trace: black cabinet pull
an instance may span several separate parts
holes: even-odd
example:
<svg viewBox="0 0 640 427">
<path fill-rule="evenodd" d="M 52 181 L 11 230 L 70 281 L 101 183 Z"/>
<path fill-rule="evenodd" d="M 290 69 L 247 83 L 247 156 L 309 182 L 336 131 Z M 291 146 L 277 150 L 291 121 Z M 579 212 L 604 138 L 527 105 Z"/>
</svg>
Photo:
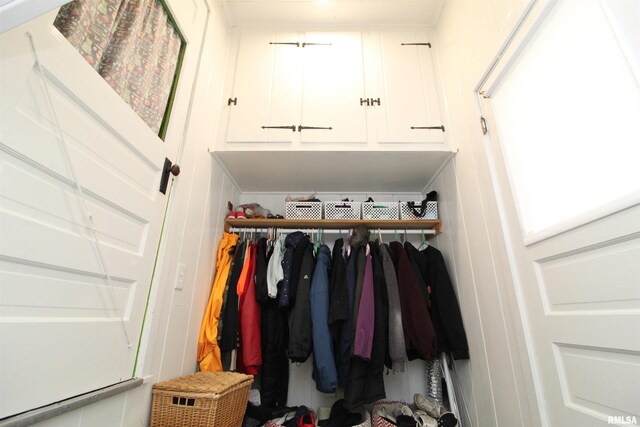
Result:
<svg viewBox="0 0 640 427">
<path fill-rule="evenodd" d="M 303 130 L 332 130 L 332 127 L 319 127 L 305 126 L 299 125 L 298 127 L 298 131 L 300 132 Z"/>
<path fill-rule="evenodd" d="M 269 42 L 270 45 L 292 45 L 298 47 L 300 47 L 300 43 L 298 42 Z"/>
<path fill-rule="evenodd" d="M 331 43 L 319 43 L 307 42 L 303 42 L 301 45 L 301 47 L 312 46 L 330 46 L 333 44 Z"/>
<path fill-rule="evenodd" d="M 430 42 L 422 42 L 420 43 L 401 43 L 402 46 L 427 46 L 430 48 L 432 47 Z"/>
<path fill-rule="evenodd" d="M 370 103 L 370 99 L 362 98 L 360 98 L 360 104 L 361 106 L 365 104 L 368 106 L 372 105 Z"/>
<path fill-rule="evenodd" d="M 263 126 L 260 128 L 265 129 L 289 129 L 293 132 L 297 131 L 296 130 L 295 124 L 290 126 Z"/>
<path fill-rule="evenodd" d="M 442 132 L 445 132 L 445 128 L 444 125 L 440 125 L 442 126 L 421 127 L 411 126 L 411 129 L 419 129 L 436 130 L 442 130 Z"/>
<path fill-rule="evenodd" d="M 230 104 L 237 105 L 237 97 L 233 98 L 229 98 L 228 101 L 228 106 L 232 105 Z"/>
<path fill-rule="evenodd" d="M 380 102 L 380 98 L 374 99 L 372 98 L 371 97 L 370 102 L 372 106 L 376 104 L 379 106 L 381 105 Z"/>
</svg>

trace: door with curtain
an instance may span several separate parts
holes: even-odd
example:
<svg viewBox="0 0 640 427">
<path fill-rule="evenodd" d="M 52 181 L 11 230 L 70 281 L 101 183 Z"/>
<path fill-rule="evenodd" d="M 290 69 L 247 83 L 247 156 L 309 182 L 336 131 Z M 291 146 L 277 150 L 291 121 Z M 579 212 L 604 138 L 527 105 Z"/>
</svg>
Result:
<svg viewBox="0 0 640 427">
<path fill-rule="evenodd" d="M 640 130 L 637 125 L 640 114 L 640 42 L 635 28 L 640 17 L 640 3 L 621 0 L 542 0 L 532 2 L 530 12 L 495 67 L 479 87 L 480 108 L 488 126 L 485 146 L 499 203 L 500 221 L 504 229 L 513 277 L 525 324 L 526 337 L 542 419 L 545 426 L 596 426 L 638 424 L 640 417 L 637 392 L 640 381 L 640 195 L 640 170 L 636 159 L 640 158 Z"/>
<path fill-rule="evenodd" d="M 191 83 L 177 92 L 172 122 L 166 142 L 139 116 L 53 25 L 57 9 L 0 35 L 0 275 L 0 381 L 4 393 L 0 402 L 0 419 L 133 378 L 141 340 L 141 334 L 168 198 L 158 190 L 166 157 L 175 161 L 190 99 Z M 205 3 L 181 3 L 173 8 L 194 42 L 190 55 L 186 55 L 183 72 L 185 81 L 193 81 L 207 13 L 196 13 Z"/>
</svg>

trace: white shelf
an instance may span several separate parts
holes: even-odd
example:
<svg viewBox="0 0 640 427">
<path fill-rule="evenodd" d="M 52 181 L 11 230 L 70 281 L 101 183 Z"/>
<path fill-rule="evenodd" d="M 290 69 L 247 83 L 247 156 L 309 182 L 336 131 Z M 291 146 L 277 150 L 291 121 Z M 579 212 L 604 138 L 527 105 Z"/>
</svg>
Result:
<svg viewBox="0 0 640 427">
<path fill-rule="evenodd" d="M 278 191 L 288 193 L 315 191 L 320 192 L 413 192 L 420 193 L 431 180 L 457 152 L 451 151 L 434 151 L 417 150 L 413 151 L 219 151 L 211 153 L 237 184 L 241 192 L 249 192 Z"/>
</svg>

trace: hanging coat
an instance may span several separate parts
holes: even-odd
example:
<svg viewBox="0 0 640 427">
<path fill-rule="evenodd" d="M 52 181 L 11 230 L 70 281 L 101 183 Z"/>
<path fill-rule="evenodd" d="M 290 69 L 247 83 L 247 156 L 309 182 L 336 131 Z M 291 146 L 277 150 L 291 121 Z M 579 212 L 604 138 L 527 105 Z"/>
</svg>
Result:
<svg viewBox="0 0 640 427">
<path fill-rule="evenodd" d="M 240 321 L 240 343 L 241 353 L 238 358 L 242 365 L 245 373 L 252 375 L 257 375 L 262 364 L 261 343 L 260 314 L 260 306 L 256 299 L 256 283 L 255 279 L 256 275 L 258 242 L 251 246 L 251 263 L 247 277 L 247 281 L 244 288 L 244 292 L 240 297 L 239 315 Z"/>
<path fill-rule="evenodd" d="M 344 323 L 348 317 L 349 312 L 348 307 L 348 295 L 345 281 L 346 277 L 346 262 L 342 253 L 343 245 L 343 239 L 337 239 L 334 244 L 332 255 L 332 264 L 329 294 L 330 300 L 330 305 L 328 319 L 328 323 L 332 338 L 334 353 L 333 357 L 338 375 L 339 384 L 345 384 L 341 379 L 340 360 L 341 338 L 342 328 Z"/>
<path fill-rule="evenodd" d="M 255 296 L 257 301 L 262 304 L 264 302 L 269 298 L 268 291 L 267 268 L 268 270 L 267 241 L 266 237 L 258 240 L 255 258 Z"/>
<path fill-rule="evenodd" d="M 450 352 L 455 359 L 469 359 L 467 339 L 457 298 L 447 271 L 443 256 L 439 250 L 431 246 L 421 251 L 409 244 L 405 244 L 406 250 L 416 261 L 419 273 L 423 278 L 431 294 L 431 305 L 430 310 L 432 322 L 437 336 L 438 352 Z"/>
<path fill-rule="evenodd" d="M 283 278 L 281 287 L 278 291 L 278 299 L 280 307 L 288 307 L 290 303 L 290 297 L 293 263 L 293 258 L 296 246 L 304 237 L 304 233 L 297 231 L 288 235 L 285 239 L 285 249 L 282 260 Z"/>
<path fill-rule="evenodd" d="M 221 371 L 222 367 L 219 348 L 217 344 L 218 322 L 221 313 L 223 294 L 229 275 L 230 268 L 233 255 L 238 238 L 237 234 L 224 233 L 217 250 L 216 271 L 208 304 L 202 322 L 198 342 L 198 360 L 201 371 Z"/>
<path fill-rule="evenodd" d="M 351 325 L 351 355 L 353 355 L 354 346 L 353 345 L 355 341 L 357 320 L 364 282 L 366 262 L 366 257 L 365 246 L 359 246 L 356 252 L 356 274 L 355 289 L 353 305 L 353 315 Z"/>
<path fill-rule="evenodd" d="M 363 278 L 363 283 L 360 302 L 356 320 L 356 329 L 355 333 L 353 355 L 361 358 L 366 361 L 370 360 L 373 343 L 374 325 L 374 319 L 375 315 L 374 306 L 374 294 L 373 273 L 372 258 L 370 254 L 365 256 L 365 266 Z M 368 245 L 364 247 L 370 248 Z"/>
<path fill-rule="evenodd" d="M 310 297 L 312 328 L 312 337 L 314 360 L 313 378 L 316 383 L 316 388 L 323 393 L 334 393 L 337 386 L 337 373 L 334 358 L 333 344 L 328 325 L 329 305 L 329 272 L 331 265 L 330 250 L 325 244 L 318 249 L 316 265 L 312 279 Z"/>
<path fill-rule="evenodd" d="M 280 256 L 281 252 L 277 251 L 278 243 L 284 243 L 284 236 L 280 237 L 270 255 L 266 253 L 266 240 L 264 244 L 264 250 L 260 249 L 262 245 L 259 241 L 256 264 L 256 286 L 263 291 L 257 292 L 256 296 L 261 306 L 261 319 L 260 323 L 261 335 L 262 363 L 260 386 L 261 405 L 266 408 L 275 409 L 280 409 L 286 406 L 288 394 L 289 364 L 286 353 L 288 342 L 288 333 L 287 312 L 278 308 L 277 292 L 271 295 L 271 284 L 263 284 L 276 277 L 268 271 L 274 272 L 274 257 L 276 266 L 282 270 Z M 281 280 L 272 285 L 276 288 L 281 285 Z"/>
<path fill-rule="evenodd" d="M 348 381 L 352 346 L 352 323 L 354 322 L 353 313 L 353 307 L 355 298 L 356 276 L 356 260 L 357 250 L 353 250 L 346 262 L 345 279 L 345 286 L 347 290 L 347 307 L 348 311 L 346 320 L 344 321 L 340 337 L 340 348 L 338 358 L 336 364 L 338 371 L 339 385 L 345 388 Z"/>
<path fill-rule="evenodd" d="M 388 351 L 391 364 L 390 368 L 398 372 L 404 372 L 407 361 L 406 347 L 404 337 L 400 299 L 396 272 L 393 263 L 388 245 L 384 244 L 380 246 L 380 252 L 384 274 L 388 300 Z"/>
<path fill-rule="evenodd" d="M 348 373 L 349 377 L 346 384 L 344 398 L 344 406 L 348 409 L 354 409 L 364 404 L 369 404 L 386 397 L 383 374 L 386 349 L 385 350 L 387 320 L 385 316 L 386 297 L 384 275 L 378 254 L 374 252 L 378 249 L 372 244 L 371 257 L 371 262 L 373 273 L 374 315 L 373 324 L 374 328 L 372 349 L 370 361 L 366 361 L 358 357 L 352 357 Z"/>
<path fill-rule="evenodd" d="M 219 327 L 219 347 L 222 352 L 229 352 L 234 350 L 237 346 L 238 324 L 238 295 L 237 291 L 238 283 L 243 275 L 246 277 L 246 270 L 249 264 L 244 262 L 247 257 L 247 241 L 243 241 L 238 245 L 231 269 L 231 273 L 225 289 L 225 294 Z"/>
<path fill-rule="evenodd" d="M 270 257 L 268 261 L 268 265 L 266 274 L 267 278 L 267 288 L 269 297 L 276 298 L 278 291 L 278 286 L 282 281 L 284 277 L 284 273 L 282 265 L 282 262 L 284 254 L 284 248 L 286 235 L 281 235 L 276 241 Z"/>
<path fill-rule="evenodd" d="M 431 320 L 427 303 L 419 287 L 415 272 L 401 243 L 397 242 L 391 242 L 390 247 L 397 257 L 397 277 L 405 342 L 409 361 L 418 358 L 429 360 L 437 356 L 437 345 L 435 332 Z"/>
<path fill-rule="evenodd" d="M 302 258 L 297 288 L 297 292 L 294 299 L 295 303 L 291 311 L 289 330 L 289 335 L 288 356 L 291 361 L 301 363 L 305 362 L 311 354 L 312 349 L 311 334 L 312 336 L 310 297 L 310 291 L 315 262 L 312 247 L 308 245 Z"/>
<path fill-rule="evenodd" d="M 294 306 L 297 293 L 297 289 L 300 278 L 300 272 L 302 265 L 302 261 L 307 249 L 311 244 L 308 236 L 304 235 L 296 244 L 292 259 L 291 268 L 291 278 L 289 288 L 289 305 Z"/>
</svg>

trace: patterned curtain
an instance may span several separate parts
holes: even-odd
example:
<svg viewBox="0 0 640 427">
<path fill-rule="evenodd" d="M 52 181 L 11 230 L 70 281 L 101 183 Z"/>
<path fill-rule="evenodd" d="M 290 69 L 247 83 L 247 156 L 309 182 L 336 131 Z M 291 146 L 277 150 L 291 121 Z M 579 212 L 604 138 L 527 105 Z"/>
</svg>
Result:
<svg viewBox="0 0 640 427">
<path fill-rule="evenodd" d="M 75 0 L 63 6 L 55 19 L 54 25 L 134 111 L 141 117 L 154 132 L 158 133 L 161 127 L 177 69 L 182 44 L 182 40 L 159 0 Z"/>
</svg>

